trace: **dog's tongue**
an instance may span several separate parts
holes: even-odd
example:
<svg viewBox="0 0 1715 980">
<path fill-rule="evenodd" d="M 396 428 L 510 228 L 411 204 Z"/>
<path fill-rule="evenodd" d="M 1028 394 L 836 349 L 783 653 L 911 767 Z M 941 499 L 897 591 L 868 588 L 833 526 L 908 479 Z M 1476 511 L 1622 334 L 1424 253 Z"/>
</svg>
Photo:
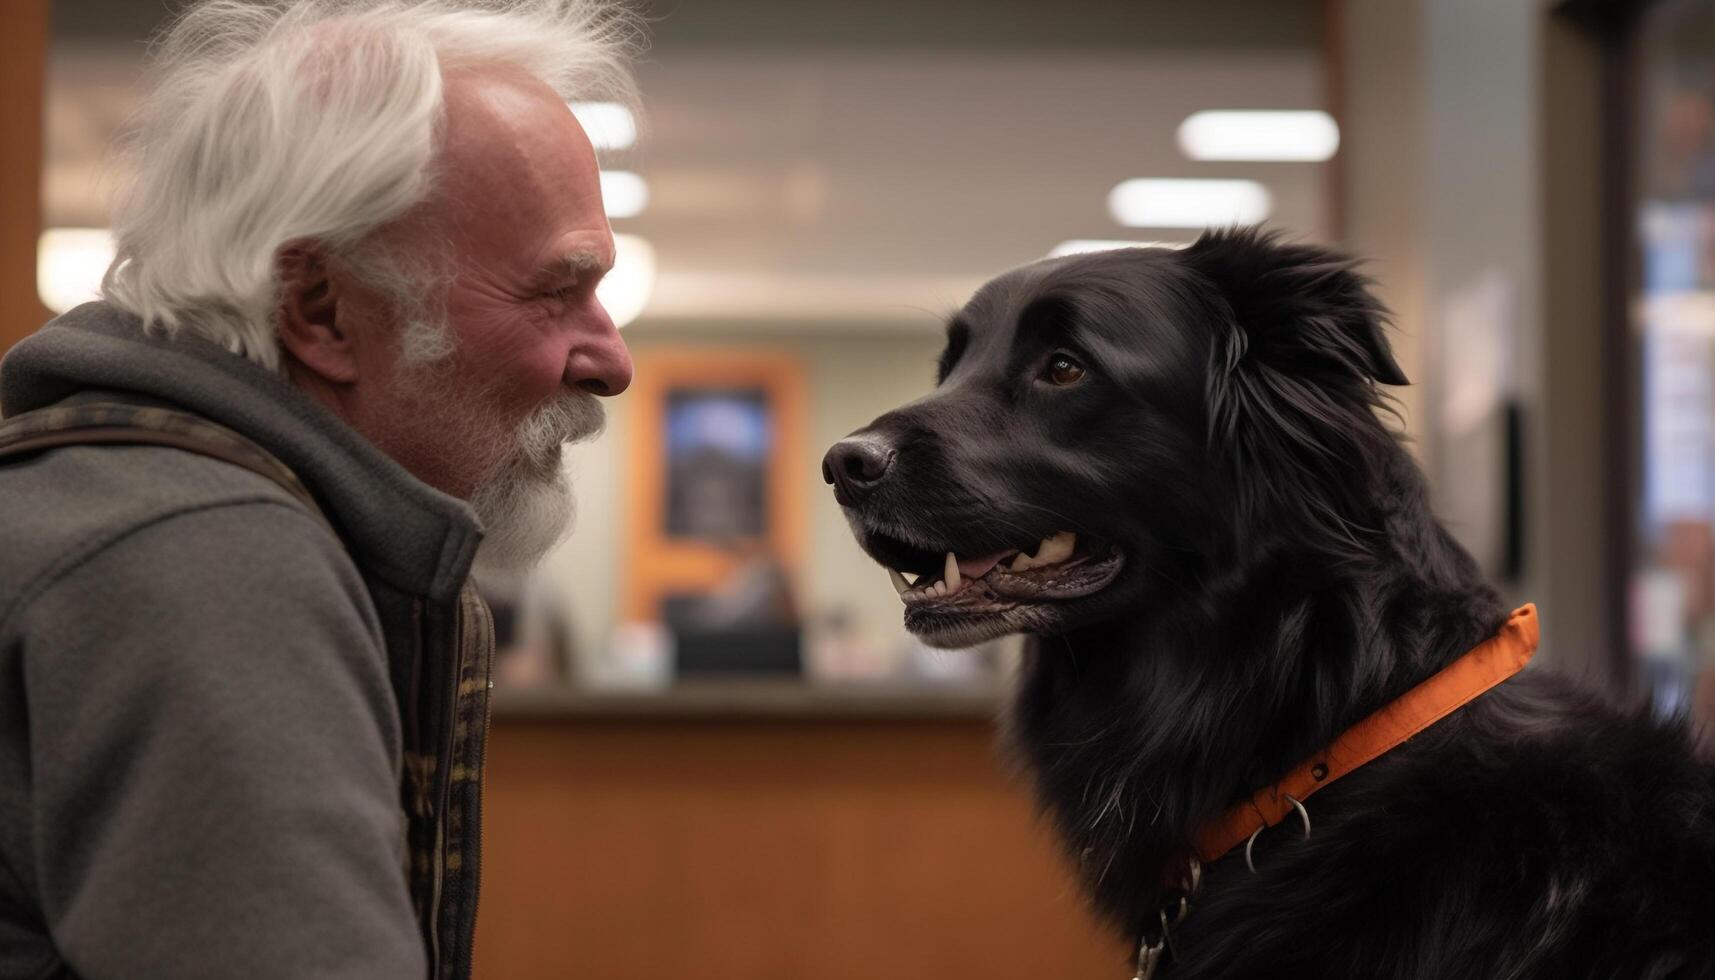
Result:
<svg viewBox="0 0 1715 980">
<path fill-rule="evenodd" d="M 961 576 L 968 579 L 974 579 L 982 577 L 996 565 L 1007 558 L 1018 553 L 1018 549 L 1010 549 L 987 556 L 978 558 L 960 558 L 957 563 Z"/>
</svg>

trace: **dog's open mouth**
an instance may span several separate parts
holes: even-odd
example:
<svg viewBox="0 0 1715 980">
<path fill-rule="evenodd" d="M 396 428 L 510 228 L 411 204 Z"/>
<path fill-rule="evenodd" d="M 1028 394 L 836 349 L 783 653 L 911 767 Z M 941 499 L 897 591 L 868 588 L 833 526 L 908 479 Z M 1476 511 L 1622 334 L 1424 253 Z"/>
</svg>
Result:
<svg viewBox="0 0 1715 980">
<path fill-rule="evenodd" d="M 905 572 L 884 560 L 894 586 L 905 605 L 905 626 L 931 642 L 996 635 L 1030 625 L 1048 625 L 1045 615 L 1019 615 L 1034 610 L 1042 614 L 1055 605 L 1093 595 L 1113 583 L 1125 563 L 1120 551 L 1067 530 L 1044 537 L 1032 550 L 1010 548 L 976 557 L 945 551 L 936 571 Z M 908 567 L 923 567 L 932 561 L 918 548 Z"/>
<path fill-rule="evenodd" d="M 1082 547 L 1076 534 L 1066 530 L 1043 539 L 1033 554 L 1014 548 L 979 557 L 960 556 L 951 551 L 946 552 L 940 572 L 933 574 L 919 574 L 914 582 L 897 569 L 888 568 L 894 587 L 907 605 L 931 604 L 972 606 L 990 602 L 1055 601 L 1087 596 L 1110 582 L 1120 563 L 1118 554 L 1105 549 Z"/>
</svg>

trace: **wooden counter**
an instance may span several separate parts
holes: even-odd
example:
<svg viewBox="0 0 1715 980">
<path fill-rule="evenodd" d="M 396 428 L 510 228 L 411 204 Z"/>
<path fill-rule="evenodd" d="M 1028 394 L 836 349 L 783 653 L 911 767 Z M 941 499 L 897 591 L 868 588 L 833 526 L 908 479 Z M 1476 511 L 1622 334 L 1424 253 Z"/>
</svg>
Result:
<svg viewBox="0 0 1715 980">
<path fill-rule="evenodd" d="M 1037 821 L 1023 784 L 1007 775 L 994 745 L 993 692 L 925 692 L 913 703 L 882 692 L 742 691 L 730 686 L 620 702 L 571 694 L 515 696 L 497 702 L 486 787 L 483 882 L 475 960 L 481 980 L 549 978 L 743 980 L 1118 980 L 1129 975 L 1124 944 L 1091 921 L 1046 827 Z"/>
<path fill-rule="evenodd" d="M 732 680 L 703 680 L 675 685 L 659 690 L 597 693 L 570 687 L 496 691 L 495 716 L 501 719 L 582 719 L 601 718 L 751 720 L 774 719 L 839 720 L 882 719 L 962 719 L 988 722 L 998 714 L 1005 689 L 995 684 L 870 683 L 819 686 L 794 679 L 736 679 Z"/>
</svg>

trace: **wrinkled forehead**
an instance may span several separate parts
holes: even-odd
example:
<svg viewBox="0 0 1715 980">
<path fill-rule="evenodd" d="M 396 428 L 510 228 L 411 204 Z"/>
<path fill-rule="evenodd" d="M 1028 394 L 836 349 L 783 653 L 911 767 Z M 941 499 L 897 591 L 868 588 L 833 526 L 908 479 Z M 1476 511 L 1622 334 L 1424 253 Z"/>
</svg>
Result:
<svg viewBox="0 0 1715 980">
<path fill-rule="evenodd" d="M 600 193 L 599 168 L 592 145 L 566 104 L 545 83 L 513 71 L 473 69 L 448 73 L 445 91 L 446 114 L 435 204 L 460 235 L 470 239 L 470 245 L 501 254 L 520 249 L 519 261 L 532 261 L 554 241 L 574 232 L 591 239 L 585 245 L 599 244 L 608 228 Z"/>
</svg>

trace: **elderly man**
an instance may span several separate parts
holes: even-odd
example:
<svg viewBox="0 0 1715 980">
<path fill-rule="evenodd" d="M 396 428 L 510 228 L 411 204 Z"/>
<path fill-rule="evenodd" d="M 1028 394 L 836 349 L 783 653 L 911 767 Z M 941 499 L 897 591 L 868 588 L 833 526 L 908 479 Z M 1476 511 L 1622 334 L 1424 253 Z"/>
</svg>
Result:
<svg viewBox="0 0 1715 980">
<path fill-rule="evenodd" d="M 115 217 L 119 252 L 102 301 L 78 308 L 18 346 L 0 367 L 0 501 L 0 976 L 11 977 L 439 977 L 468 975 L 477 898 L 480 791 L 491 640 L 486 611 L 466 582 L 473 558 L 514 569 L 530 565 L 561 536 L 572 510 L 559 448 L 600 428 L 599 397 L 623 392 L 633 370 L 625 347 L 593 291 L 615 256 L 593 150 L 566 101 L 630 96 L 625 57 L 636 30 L 625 12 L 576 0 L 285 0 L 265 5 L 213 0 L 192 6 L 166 35 L 136 146 L 136 179 Z"/>
</svg>

